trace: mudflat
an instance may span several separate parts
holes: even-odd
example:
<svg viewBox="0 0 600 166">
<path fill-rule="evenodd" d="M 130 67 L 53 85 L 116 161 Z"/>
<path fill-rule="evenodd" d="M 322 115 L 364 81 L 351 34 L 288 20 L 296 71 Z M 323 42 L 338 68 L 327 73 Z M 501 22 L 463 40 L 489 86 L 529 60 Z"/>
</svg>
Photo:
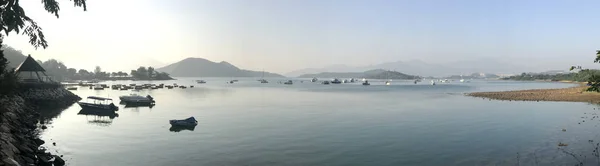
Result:
<svg viewBox="0 0 600 166">
<path fill-rule="evenodd" d="M 528 101 L 551 101 L 574 102 L 581 102 L 596 103 L 600 103 L 600 93 L 594 92 L 587 92 L 585 91 L 588 87 L 584 85 L 574 87 L 555 89 L 542 89 L 522 90 L 512 91 L 490 92 L 478 92 L 470 93 L 466 94 L 467 96 L 480 97 L 498 100 L 505 100 Z"/>
</svg>

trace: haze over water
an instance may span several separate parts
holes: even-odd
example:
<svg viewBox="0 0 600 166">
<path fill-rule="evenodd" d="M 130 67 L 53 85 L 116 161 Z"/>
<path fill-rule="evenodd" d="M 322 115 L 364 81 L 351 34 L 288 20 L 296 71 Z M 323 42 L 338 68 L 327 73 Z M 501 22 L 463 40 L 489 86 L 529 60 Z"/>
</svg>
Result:
<svg viewBox="0 0 600 166">
<path fill-rule="evenodd" d="M 363 86 L 359 83 L 332 85 L 296 81 L 293 85 L 277 84 L 284 79 L 268 79 L 270 84 L 261 84 L 253 78 L 243 79 L 234 84 L 225 84 L 229 79 L 206 79 L 208 84 L 197 84 L 192 81 L 201 78 L 181 78 L 171 81 L 157 81 L 152 83 L 195 85 L 195 88 L 145 90 L 139 91 L 140 95 L 152 95 L 157 102 L 155 107 L 125 108 L 121 105 L 116 118 L 77 115 L 81 108 L 76 104 L 67 109 L 54 119 L 42 136 L 49 143 L 56 142 L 58 146 L 46 145 L 64 155 L 68 165 L 88 166 L 109 165 L 155 166 L 164 165 L 496 165 L 513 165 L 518 162 L 524 165 L 531 165 L 536 161 L 543 165 L 560 165 L 577 163 L 573 158 L 556 149 L 558 142 L 569 142 L 569 149 L 583 149 L 587 151 L 575 152 L 591 156 L 586 148 L 590 139 L 595 139 L 596 122 L 578 124 L 585 113 L 592 113 L 595 106 L 583 103 L 543 102 L 519 102 L 499 101 L 463 96 L 465 92 L 568 87 L 574 84 L 535 82 L 484 81 L 430 85 L 428 79 L 416 85 L 409 81 L 394 81 L 391 86 L 384 86 L 382 82 L 373 81 L 371 86 Z M 118 96 L 130 94 L 131 91 L 108 90 L 98 91 L 82 88 L 74 92 L 83 98 L 90 96 L 112 97 L 118 103 Z M 200 123 L 193 130 L 171 131 L 168 120 L 186 118 L 193 115 Z M 147 82 L 109 82 L 104 84 L 141 84 Z"/>
</svg>

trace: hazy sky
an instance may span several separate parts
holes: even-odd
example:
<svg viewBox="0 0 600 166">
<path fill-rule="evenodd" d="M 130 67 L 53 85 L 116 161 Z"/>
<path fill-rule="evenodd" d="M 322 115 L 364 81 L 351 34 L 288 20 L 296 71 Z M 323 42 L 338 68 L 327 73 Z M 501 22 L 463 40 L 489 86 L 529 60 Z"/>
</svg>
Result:
<svg viewBox="0 0 600 166">
<path fill-rule="evenodd" d="M 35 49 L 28 44 L 26 36 L 10 35 L 4 43 L 31 54 L 39 60 L 54 58 L 64 62 L 67 66 L 92 70 L 97 64 L 110 71 L 127 70 L 142 65 L 162 66 L 189 57 L 199 57 L 218 62 L 227 61 L 241 68 L 270 71 L 283 73 L 301 68 L 320 67 L 333 64 L 366 65 L 392 61 L 407 61 L 415 59 L 433 63 L 442 63 L 484 57 L 518 61 L 514 63 L 535 65 L 543 69 L 564 69 L 571 64 L 582 64 L 590 68 L 600 41 L 600 1 L 594 0 L 423 0 L 234 0 L 88 0 L 88 12 L 83 12 L 81 8 L 73 8 L 72 1 L 62 0 L 59 20 L 44 11 L 40 1 L 20 1 L 26 12 L 42 26 L 50 46 L 46 49 Z"/>
</svg>

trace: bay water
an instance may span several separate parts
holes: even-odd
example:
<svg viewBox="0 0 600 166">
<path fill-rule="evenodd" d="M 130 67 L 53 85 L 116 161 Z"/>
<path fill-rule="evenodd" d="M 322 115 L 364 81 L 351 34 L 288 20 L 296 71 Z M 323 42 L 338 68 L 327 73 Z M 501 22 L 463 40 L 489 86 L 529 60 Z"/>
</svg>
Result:
<svg viewBox="0 0 600 166">
<path fill-rule="evenodd" d="M 391 86 L 385 86 L 382 81 L 372 81 L 370 86 L 364 86 L 359 83 L 325 85 L 311 82 L 307 79 L 294 79 L 294 85 L 280 84 L 286 80 L 279 78 L 267 78 L 271 82 L 263 85 L 255 78 L 239 78 L 239 82 L 232 84 L 225 83 L 230 79 L 218 78 L 178 78 L 170 81 L 108 81 L 103 84 L 166 84 L 193 85 L 193 88 L 181 89 L 177 88 L 134 91 L 79 89 L 73 92 L 82 97 L 96 96 L 113 98 L 116 105 L 119 101 L 118 96 L 134 93 L 153 96 L 157 102 L 154 107 L 142 107 L 126 108 L 121 104 L 117 115 L 111 116 L 81 115 L 81 106 L 74 104 L 53 118 L 47 129 L 42 132 L 42 137 L 51 151 L 63 155 L 68 165 L 88 166 L 115 165 L 137 166 L 192 165 L 513 165 L 573 165 L 580 162 L 593 163 L 597 161 L 592 151 L 598 136 L 598 119 L 594 119 L 597 106 L 585 103 L 500 101 L 465 96 L 467 92 L 571 87 L 575 84 L 540 82 L 527 82 L 474 80 L 467 83 L 453 82 L 430 85 L 428 80 L 415 84 L 411 81 L 393 81 Z M 193 129 L 173 129 L 168 121 L 172 119 L 183 119 L 194 115 L 199 124 Z M 198 84 L 193 80 L 205 79 L 207 84 Z M 567 147 L 557 147 L 558 143 L 569 143 Z"/>
</svg>

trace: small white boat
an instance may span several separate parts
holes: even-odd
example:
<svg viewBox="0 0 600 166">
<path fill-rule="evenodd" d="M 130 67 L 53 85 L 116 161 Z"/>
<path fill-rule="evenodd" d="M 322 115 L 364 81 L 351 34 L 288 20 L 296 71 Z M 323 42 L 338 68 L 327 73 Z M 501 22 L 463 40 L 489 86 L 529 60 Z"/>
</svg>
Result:
<svg viewBox="0 0 600 166">
<path fill-rule="evenodd" d="M 312 77 L 311 82 L 315 82 L 319 80 L 317 78 L 313 78 Z"/>
<path fill-rule="evenodd" d="M 196 126 L 198 124 L 197 120 L 193 117 L 189 117 L 189 118 L 181 120 L 169 120 L 169 123 L 173 126 L 182 126 L 187 127 Z"/>
<path fill-rule="evenodd" d="M 343 83 L 349 83 L 349 81 L 345 79 L 344 81 L 343 79 Z"/>
<path fill-rule="evenodd" d="M 465 82 L 465 80 L 463 79 L 461 79 L 460 82 Z"/>
<path fill-rule="evenodd" d="M 284 82 L 284 84 L 291 85 L 293 84 L 293 81 L 291 80 L 287 80 L 289 81 Z"/>
<path fill-rule="evenodd" d="M 436 85 L 436 84 L 434 80 L 431 80 L 431 85 Z"/>
<path fill-rule="evenodd" d="M 93 89 L 96 90 L 104 90 L 104 87 L 102 85 L 98 84 L 94 85 Z"/>
<path fill-rule="evenodd" d="M 127 96 L 121 96 L 118 98 L 122 101 L 121 102 L 133 103 L 148 104 L 156 103 L 155 102 L 152 96 L 148 95 L 144 97 L 137 94 L 131 94 Z"/>
<path fill-rule="evenodd" d="M 353 78 L 351 78 L 350 83 L 354 83 L 356 80 Z"/>
<path fill-rule="evenodd" d="M 385 81 L 385 85 L 391 85 L 391 81 Z"/>
</svg>

